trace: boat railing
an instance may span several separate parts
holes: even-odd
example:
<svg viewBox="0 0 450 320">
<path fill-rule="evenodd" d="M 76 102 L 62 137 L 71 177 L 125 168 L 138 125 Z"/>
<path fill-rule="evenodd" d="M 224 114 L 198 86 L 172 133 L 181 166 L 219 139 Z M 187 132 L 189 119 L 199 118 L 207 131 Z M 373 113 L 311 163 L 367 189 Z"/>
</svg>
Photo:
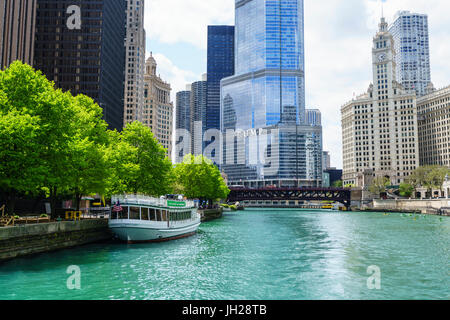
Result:
<svg viewBox="0 0 450 320">
<path fill-rule="evenodd" d="M 159 199 L 141 195 L 121 195 L 119 196 L 114 196 L 111 198 L 113 206 L 118 202 L 122 205 L 130 204 L 143 205 L 163 207 L 169 207 L 168 201 L 175 202 L 186 202 L 186 208 L 192 208 L 195 206 L 194 201 L 189 200 L 185 200 L 181 201 L 175 200 Z"/>
</svg>

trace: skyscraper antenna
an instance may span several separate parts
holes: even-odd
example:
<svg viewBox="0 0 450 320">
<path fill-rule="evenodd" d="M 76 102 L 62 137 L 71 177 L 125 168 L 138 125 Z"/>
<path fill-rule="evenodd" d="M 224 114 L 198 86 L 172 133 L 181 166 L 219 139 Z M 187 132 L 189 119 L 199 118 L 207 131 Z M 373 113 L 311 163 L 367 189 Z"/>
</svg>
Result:
<svg viewBox="0 0 450 320">
<path fill-rule="evenodd" d="M 382 13 L 381 17 L 384 18 L 384 9 L 383 0 L 381 2 L 381 7 Z"/>
</svg>

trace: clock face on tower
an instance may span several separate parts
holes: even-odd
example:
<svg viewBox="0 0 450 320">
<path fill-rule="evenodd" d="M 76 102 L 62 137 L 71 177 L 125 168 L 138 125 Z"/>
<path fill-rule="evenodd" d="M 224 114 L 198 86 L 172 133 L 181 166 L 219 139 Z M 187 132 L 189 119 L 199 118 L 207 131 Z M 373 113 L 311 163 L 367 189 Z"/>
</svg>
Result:
<svg viewBox="0 0 450 320">
<path fill-rule="evenodd" d="M 379 62 L 381 62 L 385 61 L 387 56 L 385 55 L 387 54 L 383 53 L 379 55 L 378 58 Z"/>
</svg>

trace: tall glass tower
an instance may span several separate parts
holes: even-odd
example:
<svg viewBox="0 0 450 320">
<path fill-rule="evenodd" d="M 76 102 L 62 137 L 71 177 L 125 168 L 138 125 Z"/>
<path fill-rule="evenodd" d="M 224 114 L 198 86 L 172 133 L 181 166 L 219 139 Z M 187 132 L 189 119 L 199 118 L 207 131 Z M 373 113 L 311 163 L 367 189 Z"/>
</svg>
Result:
<svg viewBox="0 0 450 320">
<path fill-rule="evenodd" d="M 206 130 L 213 129 L 220 130 L 220 81 L 224 78 L 234 75 L 234 26 L 208 26 L 208 37 L 207 72 L 207 101 Z"/>
<path fill-rule="evenodd" d="M 223 143 L 222 167 L 228 176 L 229 183 L 259 187 L 270 185 L 318 185 L 321 179 L 321 165 L 322 143 L 321 127 L 305 126 L 304 38 L 304 13 L 303 0 L 236 0 L 235 53 L 235 75 L 221 80 L 221 130 L 225 137 Z M 241 132 L 235 135 L 233 144 L 229 131 Z"/>
<path fill-rule="evenodd" d="M 431 81 L 429 42 L 428 17 L 424 14 L 412 13 L 408 11 L 400 11 L 394 16 L 394 21 L 390 27 L 389 31 L 393 35 L 396 53 L 396 59 L 397 81 L 401 83 L 407 90 L 414 91 L 418 97 L 427 94 L 426 90 Z"/>
</svg>

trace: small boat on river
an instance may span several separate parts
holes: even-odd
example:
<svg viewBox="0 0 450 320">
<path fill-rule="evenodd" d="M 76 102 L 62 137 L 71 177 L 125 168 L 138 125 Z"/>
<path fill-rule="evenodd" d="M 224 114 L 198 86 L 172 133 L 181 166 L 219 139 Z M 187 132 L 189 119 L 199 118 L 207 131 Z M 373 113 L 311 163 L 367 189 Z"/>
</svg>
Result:
<svg viewBox="0 0 450 320">
<path fill-rule="evenodd" d="M 177 199 L 155 198 L 137 195 L 126 195 L 122 196 L 113 196 L 109 226 L 113 233 L 121 240 L 129 243 L 158 242 L 178 239 L 194 235 L 201 223 L 201 217 L 197 210 L 193 201 Z"/>
</svg>

